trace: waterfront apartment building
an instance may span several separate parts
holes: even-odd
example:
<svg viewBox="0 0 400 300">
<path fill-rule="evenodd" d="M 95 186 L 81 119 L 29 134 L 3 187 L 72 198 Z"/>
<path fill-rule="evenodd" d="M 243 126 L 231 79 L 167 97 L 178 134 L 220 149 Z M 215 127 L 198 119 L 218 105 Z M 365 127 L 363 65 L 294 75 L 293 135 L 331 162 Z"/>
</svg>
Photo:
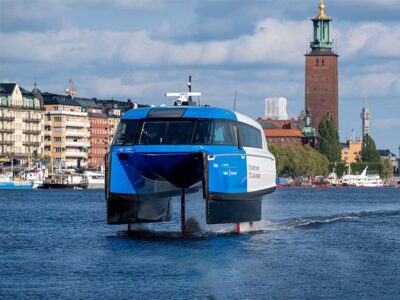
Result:
<svg viewBox="0 0 400 300">
<path fill-rule="evenodd" d="M 34 95 L 20 87 L 17 83 L 0 83 L 0 158 L 4 161 L 12 159 L 24 160 L 26 161 L 40 157 L 43 153 L 43 128 L 44 124 L 43 117 L 43 112 L 40 101 Z"/>
<path fill-rule="evenodd" d="M 84 111 L 79 103 L 69 96 L 59 95 L 45 92 L 47 93 L 42 93 L 45 111 L 45 141 L 44 145 L 46 154 L 47 152 L 53 160 L 56 166 L 69 168 L 82 167 L 87 167 L 88 163 L 88 150 L 90 145 L 89 140 L 90 135 L 89 130 L 90 125 L 88 116 L 88 112 Z"/>
<path fill-rule="evenodd" d="M 121 111 L 120 109 L 109 109 L 107 112 L 108 120 L 107 118 L 108 123 L 107 132 L 107 147 L 110 147 L 112 143 L 118 124 L 120 123 Z"/>
<path fill-rule="evenodd" d="M 138 106 L 136 103 L 113 100 L 98 100 L 94 98 L 90 99 L 84 98 L 74 98 L 82 107 L 88 113 L 90 125 L 90 146 L 88 156 L 88 168 L 99 168 L 104 166 L 105 158 L 105 154 L 107 153 L 108 149 L 112 142 L 115 132 L 120 120 L 122 110 L 127 110 Z"/>
<path fill-rule="evenodd" d="M 348 163 L 353 163 L 357 161 L 357 156 L 358 158 L 361 154 L 362 146 L 362 139 L 357 137 L 354 141 L 352 138 L 348 138 L 346 143 L 343 143 L 342 145 L 341 158 L 343 162 Z"/>
<path fill-rule="evenodd" d="M 88 156 L 88 168 L 97 168 L 104 167 L 105 160 L 105 156 L 108 148 L 108 115 L 104 114 L 101 108 L 88 108 L 88 114 L 90 126 L 90 146 Z"/>
</svg>

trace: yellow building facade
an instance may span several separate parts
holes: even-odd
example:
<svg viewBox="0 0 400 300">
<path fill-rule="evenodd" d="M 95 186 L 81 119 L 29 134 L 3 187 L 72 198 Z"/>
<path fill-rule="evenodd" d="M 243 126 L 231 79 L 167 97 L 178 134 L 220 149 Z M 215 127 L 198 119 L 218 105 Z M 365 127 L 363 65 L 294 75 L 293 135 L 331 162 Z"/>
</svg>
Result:
<svg viewBox="0 0 400 300">
<path fill-rule="evenodd" d="M 353 163 L 357 161 L 357 156 L 358 158 L 361 154 L 362 146 L 362 139 L 360 138 L 356 138 L 353 142 L 353 139 L 349 138 L 346 143 L 347 144 L 342 145 L 341 158 L 343 162 L 348 163 Z"/>
<path fill-rule="evenodd" d="M 36 98 L 30 93 L 22 88 L 16 83 L 10 83 L 0 83 L 0 159 L 5 160 L 13 159 L 28 160 L 38 158 L 43 154 L 44 140 L 43 130 L 44 126 L 44 113 L 41 107 L 40 100 Z"/>
</svg>

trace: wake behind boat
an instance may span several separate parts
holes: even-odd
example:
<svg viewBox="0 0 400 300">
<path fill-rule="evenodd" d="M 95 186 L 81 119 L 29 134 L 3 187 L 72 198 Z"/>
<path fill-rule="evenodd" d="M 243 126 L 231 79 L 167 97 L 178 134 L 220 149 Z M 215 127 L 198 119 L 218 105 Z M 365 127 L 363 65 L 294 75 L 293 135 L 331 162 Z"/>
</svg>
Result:
<svg viewBox="0 0 400 300">
<path fill-rule="evenodd" d="M 261 220 L 261 210 L 263 195 L 273 192 L 275 188 L 276 169 L 274 156 L 268 151 L 266 140 L 261 127 L 256 121 L 236 112 L 220 108 L 184 106 L 143 108 L 131 110 L 122 117 L 106 160 L 106 184 L 107 218 L 108 224 L 127 224 L 168 221 L 171 217 L 170 201 L 172 196 L 182 195 L 182 231 L 184 231 L 184 198 L 186 193 L 202 189 L 205 206 L 206 224 L 215 224 L 249 222 Z"/>
</svg>

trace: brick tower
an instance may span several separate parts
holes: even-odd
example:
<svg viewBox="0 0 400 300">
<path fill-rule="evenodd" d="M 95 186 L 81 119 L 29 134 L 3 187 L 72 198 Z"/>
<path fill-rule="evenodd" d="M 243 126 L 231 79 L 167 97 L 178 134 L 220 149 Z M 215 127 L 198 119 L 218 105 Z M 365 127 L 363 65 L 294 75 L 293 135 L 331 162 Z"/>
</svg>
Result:
<svg viewBox="0 0 400 300">
<path fill-rule="evenodd" d="M 314 128 L 318 128 L 318 124 L 323 116 L 329 112 L 336 126 L 337 130 L 339 129 L 338 116 L 338 55 L 332 50 L 333 44 L 330 32 L 330 23 L 332 19 L 325 13 L 325 5 L 322 0 L 319 5 L 320 13 L 312 19 L 313 25 L 313 39 L 310 44 L 311 51 L 305 55 L 306 59 L 305 78 L 305 110 L 311 112 Z"/>
</svg>

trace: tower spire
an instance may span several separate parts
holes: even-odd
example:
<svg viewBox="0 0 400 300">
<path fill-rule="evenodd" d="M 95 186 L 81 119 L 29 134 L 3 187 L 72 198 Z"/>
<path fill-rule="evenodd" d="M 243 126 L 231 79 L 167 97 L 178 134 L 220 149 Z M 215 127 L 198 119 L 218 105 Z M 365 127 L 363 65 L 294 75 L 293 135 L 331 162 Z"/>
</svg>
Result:
<svg viewBox="0 0 400 300">
<path fill-rule="evenodd" d="M 325 13 L 325 9 L 326 5 L 324 4 L 323 0 L 320 0 L 319 9 L 320 11 L 318 15 L 311 19 L 313 23 L 314 30 L 313 31 L 313 40 L 310 44 L 312 51 L 319 49 L 327 49 L 331 51 L 333 44 L 330 31 L 330 23 L 333 19 Z"/>
<path fill-rule="evenodd" d="M 319 15 L 316 16 L 315 19 L 320 20 L 331 20 L 331 18 L 325 13 L 325 9 L 326 5 L 324 4 L 323 0 L 320 0 L 320 3 L 318 7 L 319 7 L 320 11 Z"/>
</svg>

